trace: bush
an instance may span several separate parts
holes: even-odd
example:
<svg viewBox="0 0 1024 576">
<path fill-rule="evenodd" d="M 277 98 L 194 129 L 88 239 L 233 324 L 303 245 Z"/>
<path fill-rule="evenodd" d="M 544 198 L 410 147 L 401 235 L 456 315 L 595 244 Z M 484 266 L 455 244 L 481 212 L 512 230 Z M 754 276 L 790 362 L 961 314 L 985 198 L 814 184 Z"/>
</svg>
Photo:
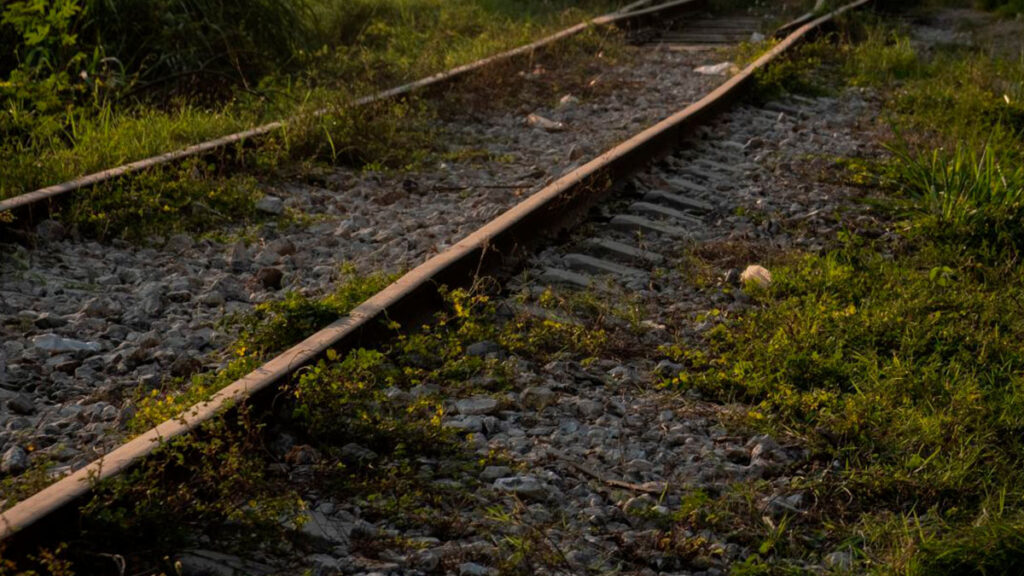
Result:
<svg viewBox="0 0 1024 576">
<path fill-rule="evenodd" d="M 170 87 L 190 93 L 221 94 L 236 85 L 252 85 L 264 75 L 285 65 L 309 41 L 308 4 L 303 0 L 88 0 L 82 24 L 82 39 L 109 56 L 118 58 L 122 69 L 138 75 L 143 86 L 164 89 Z"/>
</svg>

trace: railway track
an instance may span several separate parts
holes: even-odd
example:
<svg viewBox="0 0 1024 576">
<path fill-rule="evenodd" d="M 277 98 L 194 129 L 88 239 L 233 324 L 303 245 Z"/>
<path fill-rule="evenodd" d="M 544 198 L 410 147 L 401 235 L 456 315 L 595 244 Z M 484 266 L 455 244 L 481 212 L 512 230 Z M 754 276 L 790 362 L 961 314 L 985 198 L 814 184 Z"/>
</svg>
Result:
<svg viewBox="0 0 1024 576">
<path fill-rule="evenodd" d="M 219 413 L 225 407 L 267 389 L 330 348 L 343 349 L 354 342 L 367 342 L 376 322 L 385 313 L 394 319 L 421 312 L 426 303 L 436 301 L 435 284 L 462 285 L 483 268 L 512 261 L 538 240 L 536 230 L 542 227 L 549 232 L 570 226 L 610 188 L 602 184 L 667 151 L 737 97 L 753 72 L 748 68 L 698 102 L 588 163 L 586 155 L 574 159 L 580 165 L 450 248 L 437 247 L 438 254 L 339 321 L 224 390 L 209 402 L 193 408 L 181 419 L 169 421 L 105 456 L 100 464 L 94 463 L 4 513 L 5 537 L 31 535 L 31 531 L 21 532 L 82 495 L 89 489 L 81 479 L 97 474 L 106 477 L 116 475 L 153 450 L 157 441 L 183 434 Z M 713 215 L 728 211 L 719 196 L 730 191 L 729 184 L 755 168 L 751 137 L 695 145 L 689 140 L 690 153 L 668 160 L 668 170 L 651 177 L 670 183 L 666 186 L 633 185 L 637 196 L 623 209 L 588 222 L 609 233 L 574 238 L 571 249 L 548 251 L 526 263 L 532 279 L 511 290 L 536 295 L 556 284 L 591 290 L 632 290 L 640 293 L 657 281 L 653 277 L 679 245 L 710 234 L 699 230 Z M 644 40 L 669 46 L 658 53 L 681 58 L 690 52 L 670 49 L 685 41 L 700 44 L 730 40 L 752 28 L 750 20 L 737 20 L 723 33 L 712 36 L 654 35 Z M 791 103 L 773 111 L 747 109 L 738 114 L 740 125 L 779 124 L 797 108 Z M 826 18 L 806 25 L 752 66 L 759 68 L 826 22 Z M 474 408 L 459 409 L 456 403 L 453 412 L 462 414 L 449 424 L 470 432 L 494 412 L 474 413 Z M 505 476 L 508 494 L 530 500 L 526 486 L 546 485 L 542 478 Z M 476 220 L 485 220 L 497 208 L 482 204 Z M 35 326 L 47 325 L 49 316 L 24 317 Z M 569 466 L 579 474 L 595 476 L 589 465 Z M 675 61 L 688 69 L 711 62 Z M 429 256 L 429 251 L 413 253 L 408 263 Z M 475 186 L 461 182 L 451 186 L 461 192 Z M 204 554 L 192 554 L 190 561 L 202 566 Z M 639 414 L 655 409 L 640 399 Z M 314 510 L 314 524 L 320 525 L 324 512 Z M 540 397 L 560 391 L 535 390 Z M 453 229 L 451 237 L 467 231 L 465 227 Z M 530 134 L 560 134 L 540 129 Z M 700 90 L 710 87 L 701 76 Z M 526 299 L 526 308 L 539 305 Z M 385 252 L 383 258 L 394 259 L 394 254 Z M 638 487 L 644 483 L 621 481 Z M 525 305 L 522 299 L 508 305 Z M 633 128 L 644 121 L 626 124 Z"/>
<path fill-rule="evenodd" d="M 270 222 L 229 241 L 197 240 L 183 234 L 146 246 L 75 238 L 54 221 L 40 223 L 36 247 L 10 245 L 2 263 L 0 321 L 7 361 L 3 402 L 17 407 L 2 416 L 2 454 L 10 451 L 8 473 L 19 472 L 20 451 L 51 461 L 57 475 L 78 469 L 118 445 L 135 406 L 131 401 L 153 389 L 162 394 L 166 380 L 219 369 L 232 359 L 232 334 L 218 324 L 227 314 L 246 313 L 291 291 L 315 297 L 332 291 L 343 265 L 356 267 L 358 274 L 412 269 L 559 175 L 587 161 L 600 151 L 671 112 L 682 102 L 694 101 L 722 79 L 714 76 L 663 74 L 664 68 L 694 68 L 709 57 L 643 48 L 629 55 L 634 68 L 601 64 L 587 75 L 600 81 L 595 93 L 562 94 L 569 102 L 553 107 L 542 101 L 551 83 L 569 84 L 557 68 L 529 72 L 516 88 L 542 94 L 516 102 L 563 124 L 566 130 L 552 131 L 527 125 L 524 114 L 504 106 L 471 106 L 469 112 L 440 119 L 434 130 L 453 143 L 452 154 L 468 153 L 468 161 L 449 160 L 420 170 L 381 175 L 343 168 L 313 178 L 269 181 L 263 187 Z M 273 212 L 288 209 L 314 221 L 311 225 L 276 222 Z M 645 103 L 631 101 L 638 88 L 652 90 Z"/>
</svg>

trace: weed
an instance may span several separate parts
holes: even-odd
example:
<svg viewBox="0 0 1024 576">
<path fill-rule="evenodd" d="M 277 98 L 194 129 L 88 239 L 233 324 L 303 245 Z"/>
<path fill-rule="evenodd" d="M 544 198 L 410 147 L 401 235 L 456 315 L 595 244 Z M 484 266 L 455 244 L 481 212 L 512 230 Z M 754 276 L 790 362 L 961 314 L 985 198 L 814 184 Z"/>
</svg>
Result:
<svg viewBox="0 0 1024 576">
<path fill-rule="evenodd" d="M 979 156 L 962 144 L 950 153 L 940 150 L 934 151 L 930 158 L 912 155 L 904 148 L 895 148 L 893 152 L 898 162 L 895 179 L 912 197 L 910 207 L 922 213 L 917 225 L 924 235 L 949 245 L 967 247 L 989 261 L 1002 259 L 1015 260 L 1022 248 L 1024 212 L 1024 167 L 1006 170 L 995 159 L 995 151 L 986 146 Z"/>
<path fill-rule="evenodd" d="M 752 97 L 756 101 L 764 102 L 788 93 L 811 95 L 822 95 L 828 92 L 820 78 L 823 63 L 829 59 L 831 48 L 836 39 L 830 36 L 797 47 L 788 57 L 777 60 L 769 66 L 760 69 L 756 74 L 757 87 Z"/>
<path fill-rule="evenodd" d="M 256 306 L 251 313 L 235 318 L 233 322 L 239 330 L 239 338 L 234 348 L 239 356 L 261 356 L 284 349 L 336 320 L 391 283 L 398 275 L 377 273 L 366 276 L 358 275 L 351 266 L 344 266 L 341 273 L 349 278 L 332 292 L 322 298 L 314 299 L 295 293 L 289 293 L 282 300 L 267 302 Z"/>
<path fill-rule="evenodd" d="M 911 46 L 909 38 L 888 27 L 868 24 L 857 28 L 865 36 L 849 47 L 849 54 L 845 60 L 845 73 L 852 85 L 876 85 L 905 80 L 914 76 L 921 64 L 915 51 Z"/>
<path fill-rule="evenodd" d="M 402 101 L 395 103 L 379 103 L 358 108 L 333 106 L 328 108 L 326 113 L 301 117 L 288 128 L 286 145 L 290 159 L 302 161 L 310 158 L 333 164 L 342 164 L 374 170 L 393 169 L 408 169 L 424 161 L 435 148 L 439 139 L 431 126 L 433 112 L 421 102 Z"/>
<path fill-rule="evenodd" d="M 541 317 L 526 313 L 516 316 L 502 333 L 500 343 L 511 351 L 555 359 L 561 355 L 582 353 L 587 356 L 596 356 L 608 341 L 606 331 L 569 320 L 561 320 L 557 316 Z M 538 303 L 543 309 L 567 311 L 568 303 L 564 297 L 548 290 L 540 296 Z"/>
<path fill-rule="evenodd" d="M 198 435 L 181 436 L 169 441 L 147 459 L 146 464 L 114 479 L 98 484 L 90 501 L 82 508 L 83 524 L 78 536 L 116 544 L 102 549 L 125 555 L 128 560 L 148 564 L 163 556 L 152 552 L 174 550 L 187 545 L 196 534 L 202 533 L 242 546 L 277 542 L 283 544 L 286 521 L 298 516 L 303 506 L 297 495 L 280 479 L 268 476 L 261 454 L 263 450 L 259 424 L 251 420 L 246 408 L 237 408 L 234 420 L 214 420 L 204 425 Z M 97 561 L 87 555 L 76 563 L 82 569 Z"/>
<path fill-rule="evenodd" d="M 1002 15 L 1014 15 L 1024 13 L 1024 3 L 1019 0 L 975 0 L 975 6 L 985 10 L 993 10 Z"/>
<path fill-rule="evenodd" d="M 76 194 L 70 204 L 58 215 L 80 233 L 95 238 L 120 238 L 138 242 L 178 233 L 197 235 L 223 224 L 254 222 L 258 217 L 255 204 L 262 194 L 253 178 L 245 176 L 218 176 L 216 166 L 197 160 L 189 160 L 179 166 L 148 171 L 88 188 Z"/>
</svg>

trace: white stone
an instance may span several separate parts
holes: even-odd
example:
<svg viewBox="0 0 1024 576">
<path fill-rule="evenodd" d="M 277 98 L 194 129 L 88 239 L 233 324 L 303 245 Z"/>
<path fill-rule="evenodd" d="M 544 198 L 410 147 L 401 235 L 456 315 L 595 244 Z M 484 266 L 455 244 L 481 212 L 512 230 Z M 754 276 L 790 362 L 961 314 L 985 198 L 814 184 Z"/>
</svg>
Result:
<svg viewBox="0 0 1024 576">
<path fill-rule="evenodd" d="M 90 352 L 95 353 L 101 351 L 102 347 L 99 343 L 93 342 L 87 342 L 61 337 L 51 333 L 32 337 L 31 340 L 34 346 L 39 349 L 52 354 L 71 352 Z"/>
<path fill-rule="evenodd" d="M 736 66 L 731 62 L 722 62 L 722 63 L 711 65 L 700 66 L 694 69 L 695 73 L 706 75 L 727 75 L 734 72 Z"/>
<path fill-rule="evenodd" d="M 566 127 L 564 123 L 551 120 L 536 114 L 530 114 L 527 118 L 527 125 L 536 128 L 549 132 L 562 132 L 566 130 Z"/>
<path fill-rule="evenodd" d="M 743 285 L 755 285 L 759 287 L 766 288 L 772 283 L 772 276 L 770 271 L 763 267 L 755 264 L 747 267 L 742 273 L 740 279 Z"/>
</svg>

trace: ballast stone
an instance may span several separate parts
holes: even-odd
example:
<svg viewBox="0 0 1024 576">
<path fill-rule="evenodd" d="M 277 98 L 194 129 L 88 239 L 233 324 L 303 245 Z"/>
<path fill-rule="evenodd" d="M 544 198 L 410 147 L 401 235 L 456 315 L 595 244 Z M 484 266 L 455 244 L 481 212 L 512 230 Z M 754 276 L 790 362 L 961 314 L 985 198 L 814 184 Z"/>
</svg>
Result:
<svg viewBox="0 0 1024 576">
<path fill-rule="evenodd" d="M 486 396 L 478 396 L 460 400 L 455 403 L 455 407 L 459 414 L 466 416 L 485 415 L 494 413 L 499 408 L 499 403 L 496 399 Z"/>
<path fill-rule="evenodd" d="M 550 490 L 539 480 L 535 477 L 526 475 L 500 478 L 494 482 L 494 488 L 500 492 L 508 493 L 517 496 L 535 500 L 546 500 L 550 494 Z"/>
<path fill-rule="evenodd" d="M 29 459 L 25 450 L 19 446 L 15 445 L 7 450 L 0 459 L 0 471 L 9 474 L 17 474 L 27 470 L 29 463 Z"/>
<path fill-rule="evenodd" d="M 61 337 L 51 333 L 33 337 L 31 340 L 34 346 L 38 349 L 51 354 L 75 352 L 85 352 L 96 353 L 102 351 L 102 345 L 95 342 L 88 342 L 67 338 Z"/>
<path fill-rule="evenodd" d="M 284 206 L 282 199 L 271 195 L 267 195 L 260 199 L 255 205 L 255 210 L 272 215 L 279 215 L 283 214 Z"/>
</svg>

